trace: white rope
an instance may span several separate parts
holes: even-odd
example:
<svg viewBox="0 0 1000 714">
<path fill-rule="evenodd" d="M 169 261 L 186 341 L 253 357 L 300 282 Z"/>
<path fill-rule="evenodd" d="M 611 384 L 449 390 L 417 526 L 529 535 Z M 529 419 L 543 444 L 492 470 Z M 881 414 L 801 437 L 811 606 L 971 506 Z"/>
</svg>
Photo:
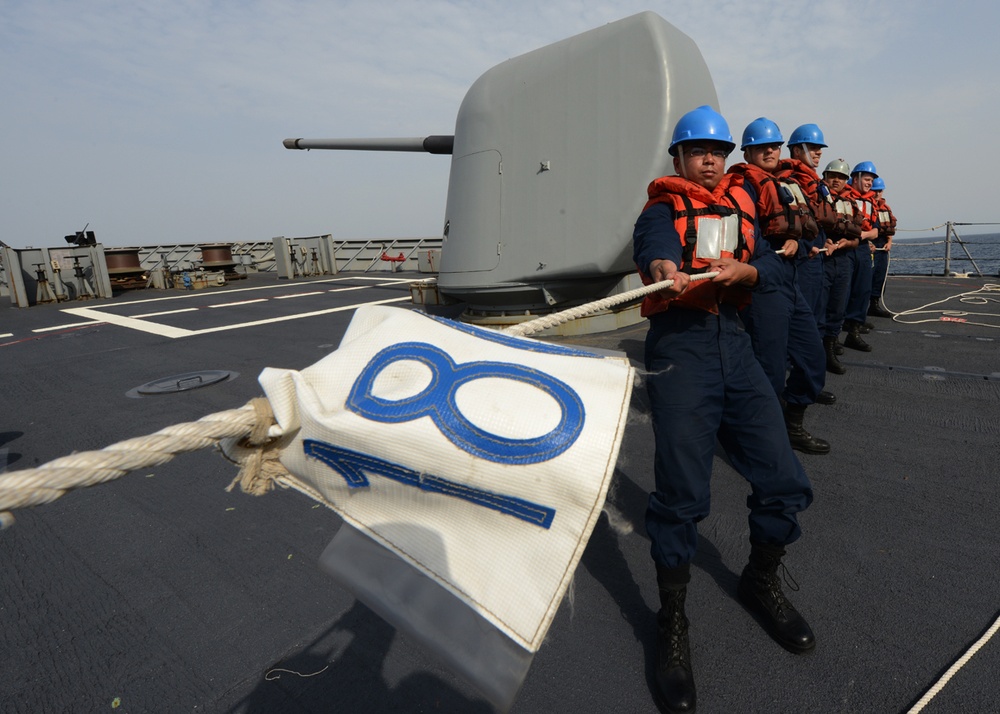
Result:
<svg viewBox="0 0 1000 714">
<path fill-rule="evenodd" d="M 241 408 L 208 415 L 196 421 L 169 426 L 153 434 L 116 443 L 97 451 L 82 452 L 59 458 L 35 468 L 0 474 L 0 530 L 15 523 L 11 510 L 52 502 L 71 490 L 114 480 L 132 471 L 160 465 L 169 461 L 176 455 L 216 445 L 223 440 L 243 441 L 232 453 L 239 454 L 240 472 L 229 488 L 239 485 L 246 492 L 257 495 L 267 493 L 285 473 L 276 460 L 277 446 L 266 437 L 274 419 L 266 398 L 257 398 Z M 507 334 L 526 335 L 671 287 L 674 281 L 667 280 L 508 328 Z M 691 276 L 692 281 L 717 277 L 717 271 Z"/>
<path fill-rule="evenodd" d="M 908 714 L 918 714 L 944 687 L 948 682 L 1000 629 L 1000 616 L 998 616 L 988 630 L 951 666 L 908 712 Z"/>
<path fill-rule="evenodd" d="M 946 226 L 947 224 L 942 224 L 928 228 L 912 229 L 895 228 L 897 232 L 927 232 L 937 230 Z"/>
<path fill-rule="evenodd" d="M 502 333 L 518 336 L 527 336 L 612 307 L 639 299 L 647 295 L 673 286 L 673 280 L 666 280 L 592 302 L 511 326 L 503 329 Z M 691 281 L 703 280 L 716 277 L 719 272 L 709 272 L 690 276 Z"/>
<path fill-rule="evenodd" d="M 1000 328 L 1000 322 L 993 324 L 971 320 L 970 317 L 985 317 L 1000 318 L 1000 313 L 975 312 L 960 310 L 930 309 L 957 298 L 961 303 L 969 305 L 987 305 L 991 303 L 1000 303 L 1000 284 L 987 283 L 977 290 L 958 294 L 908 310 L 900 312 L 895 312 L 892 319 L 903 324 L 918 324 L 932 322 L 956 322 L 994 328 Z M 920 315 L 936 315 L 923 319 L 902 319 Z"/>
<path fill-rule="evenodd" d="M 210 414 L 196 421 L 169 426 L 151 435 L 139 437 L 116 443 L 97 451 L 80 452 L 56 459 L 38 467 L 0 474 L 0 529 L 10 526 L 15 522 L 10 510 L 52 502 L 72 489 L 95 485 L 116 479 L 132 471 L 160 465 L 169 461 L 176 455 L 216 445 L 220 440 L 247 438 L 254 442 L 256 434 L 266 435 L 268 423 L 262 414 L 271 415 L 267 399 L 256 399 L 241 408 Z"/>
</svg>

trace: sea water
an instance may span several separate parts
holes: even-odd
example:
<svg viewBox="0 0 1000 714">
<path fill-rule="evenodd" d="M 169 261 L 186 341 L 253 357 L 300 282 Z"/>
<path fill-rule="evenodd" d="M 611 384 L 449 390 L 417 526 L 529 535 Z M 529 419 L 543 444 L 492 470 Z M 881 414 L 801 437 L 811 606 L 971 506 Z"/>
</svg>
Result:
<svg viewBox="0 0 1000 714">
<path fill-rule="evenodd" d="M 895 235 L 890 253 L 889 274 L 932 275 L 944 275 L 946 245 L 943 231 L 941 235 L 918 238 L 908 238 Z M 949 273 L 991 276 L 1000 276 L 1000 233 L 970 234 L 961 233 L 959 239 L 951 238 Z"/>
</svg>

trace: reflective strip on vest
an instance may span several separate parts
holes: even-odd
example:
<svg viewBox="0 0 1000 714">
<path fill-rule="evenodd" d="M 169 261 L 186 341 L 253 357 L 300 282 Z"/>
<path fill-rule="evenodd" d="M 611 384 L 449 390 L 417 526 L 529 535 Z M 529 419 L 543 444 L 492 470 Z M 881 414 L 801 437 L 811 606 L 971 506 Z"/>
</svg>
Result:
<svg viewBox="0 0 1000 714">
<path fill-rule="evenodd" d="M 697 223 L 696 257 L 709 260 L 719 259 L 723 252 L 734 254 L 737 248 L 740 228 L 738 216 L 736 214 L 719 218 L 706 216 L 700 218 Z"/>
</svg>

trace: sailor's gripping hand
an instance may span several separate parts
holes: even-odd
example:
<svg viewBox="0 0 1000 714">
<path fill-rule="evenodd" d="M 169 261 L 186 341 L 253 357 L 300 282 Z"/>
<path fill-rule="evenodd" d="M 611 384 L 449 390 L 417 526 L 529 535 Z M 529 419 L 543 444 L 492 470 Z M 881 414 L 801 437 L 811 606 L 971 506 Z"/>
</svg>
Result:
<svg viewBox="0 0 1000 714">
<path fill-rule="evenodd" d="M 662 292 L 668 295 L 677 295 L 683 292 L 687 287 L 690 281 L 690 276 L 686 273 L 679 271 L 676 264 L 672 260 L 659 259 L 651 261 L 650 265 L 651 277 L 654 282 L 661 282 L 667 280 L 673 280 L 674 282 L 670 288 L 665 288 Z"/>
<path fill-rule="evenodd" d="M 744 263 L 732 258 L 720 258 L 713 261 L 708 268 L 709 271 L 715 271 L 719 273 L 712 281 L 726 286 L 741 285 L 752 287 L 758 283 L 758 272 L 756 268 L 748 263 Z"/>
</svg>

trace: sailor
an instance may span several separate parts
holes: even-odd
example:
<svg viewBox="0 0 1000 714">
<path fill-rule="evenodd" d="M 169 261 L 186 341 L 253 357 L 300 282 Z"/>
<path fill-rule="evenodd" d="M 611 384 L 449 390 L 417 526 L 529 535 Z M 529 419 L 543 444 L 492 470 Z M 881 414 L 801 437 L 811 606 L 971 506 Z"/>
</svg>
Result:
<svg viewBox="0 0 1000 714">
<path fill-rule="evenodd" d="M 763 238 L 773 250 L 782 252 L 777 279 L 772 287 L 757 290 L 750 305 L 740 313 L 750 335 L 754 351 L 783 406 L 787 432 L 793 449 L 810 454 L 827 454 L 831 450 L 828 442 L 813 436 L 803 427 L 804 415 L 808 406 L 816 402 L 825 382 L 825 354 L 814 314 L 799 289 L 796 275 L 800 260 L 809 255 L 819 231 L 805 195 L 794 181 L 776 176 L 783 140 L 779 127 L 770 119 L 759 117 L 750 123 L 743 132 L 741 148 L 746 162 L 730 166 L 729 173 L 742 175 L 755 191 L 759 227 Z"/>
<path fill-rule="evenodd" d="M 886 182 L 879 176 L 872 181 L 876 211 L 878 235 L 872 243 L 873 258 L 872 289 L 868 315 L 878 317 L 892 317 L 893 313 L 886 308 L 883 299 L 884 290 L 889 261 L 889 252 L 892 246 L 892 240 L 896 230 L 896 219 L 889 206 L 883 197 Z"/>
<path fill-rule="evenodd" d="M 786 547 L 801 535 L 797 514 L 809 506 L 813 497 L 811 486 L 785 435 L 781 407 L 739 321 L 738 308 L 746 303 L 753 289 L 764 289 L 780 275 L 779 258 L 759 236 L 755 218 L 755 194 L 738 175 L 724 173 L 725 160 L 735 146 L 725 119 L 709 106 L 701 106 L 682 116 L 675 127 L 669 149 L 677 175 L 655 179 L 648 188 L 649 199 L 634 228 L 634 258 L 644 282 L 674 280 L 673 287 L 645 298 L 641 313 L 650 319 L 645 349 L 646 382 L 655 440 L 655 490 L 649 498 L 646 519 L 661 601 L 658 623 L 657 697 L 669 712 L 689 712 L 695 709 L 696 695 L 689 650 L 688 623 L 684 610 L 690 566 L 698 541 L 697 524 L 709 514 L 711 473 L 716 437 L 738 472 L 750 482 L 749 515 L 750 558 L 740 578 L 738 594 L 745 606 L 759 617 L 769 634 L 786 648 L 797 653 L 813 649 L 816 640 L 808 624 L 783 595 L 778 569 Z M 713 279 L 691 282 L 691 274 L 718 270 Z"/>
<path fill-rule="evenodd" d="M 855 250 L 855 260 L 852 267 L 851 289 L 846 311 L 843 329 L 848 333 L 843 346 L 869 353 L 873 349 L 861 336 L 861 332 L 872 328 L 865 326 L 872 289 L 872 262 L 871 241 L 878 236 L 876 212 L 874 200 L 874 193 L 871 189 L 872 181 L 878 177 L 874 164 L 869 161 L 862 161 L 855 166 L 851 173 L 850 195 L 863 219 L 859 246 Z"/>
<path fill-rule="evenodd" d="M 823 133 L 818 125 L 811 123 L 801 125 L 792 132 L 787 143 L 790 159 L 783 159 L 779 164 L 777 175 L 794 180 L 806 194 L 810 201 L 814 203 L 816 187 L 819 181 L 818 171 L 823 150 L 827 146 Z M 817 323 L 821 321 L 821 299 L 823 287 L 823 265 L 820 251 L 824 246 L 824 237 L 820 231 L 806 255 L 800 258 L 796 273 L 796 278 L 800 291 L 816 317 Z M 820 403 L 827 403 L 820 399 Z"/>
<path fill-rule="evenodd" d="M 849 296 L 855 251 L 859 243 L 861 232 L 861 219 L 855 204 L 850 198 L 847 183 L 851 167 L 840 158 L 828 163 L 823 172 L 823 178 L 818 187 L 814 209 L 814 214 L 825 238 L 826 253 L 823 259 L 824 282 L 821 306 L 823 318 L 819 326 L 825 352 L 827 371 L 836 374 L 844 374 L 846 369 L 837 357 L 842 350 L 837 341 L 844 322 L 844 317 Z"/>
</svg>

